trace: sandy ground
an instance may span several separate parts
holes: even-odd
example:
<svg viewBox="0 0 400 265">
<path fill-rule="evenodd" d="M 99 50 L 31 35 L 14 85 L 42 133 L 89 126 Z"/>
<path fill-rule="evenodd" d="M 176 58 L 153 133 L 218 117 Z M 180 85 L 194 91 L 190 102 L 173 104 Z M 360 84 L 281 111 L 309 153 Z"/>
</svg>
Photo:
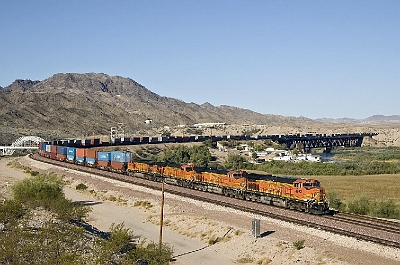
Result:
<svg viewBox="0 0 400 265">
<path fill-rule="evenodd" d="M 400 264 L 400 249 L 388 248 L 316 230 L 298 226 L 217 206 L 180 197 L 166 193 L 165 198 L 163 241 L 174 248 L 175 261 L 171 264 L 181 265 L 186 264 L 344 264 Z M 85 201 L 93 208 L 89 218 L 89 223 L 104 231 L 108 231 L 112 223 L 124 223 L 126 227 L 131 229 L 137 240 L 142 240 L 158 242 L 159 234 L 161 192 L 147 189 L 139 186 L 123 184 L 86 173 L 81 173 L 51 166 L 25 158 L 19 158 L 20 163 L 40 172 L 54 172 L 64 177 L 70 183 L 65 189 L 66 196 L 74 201 Z M 11 158 L 1 158 L 0 163 L 0 197 L 10 196 L 10 188 L 13 183 L 28 176 L 20 170 L 16 170 L 6 166 Z M 261 224 L 261 238 L 254 238 L 251 234 L 251 223 L 252 219 L 259 219 Z M 305 240 L 303 249 L 298 250 L 292 245 L 295 240 Z M 85 183 L 88 187 L 87 191 L 77 192 L 75 188 L 78 183 Z M 209 241 L 218 241 L 210 246 Z M 138 206 L 139 202 L 145 202 Z"/>
</svg>

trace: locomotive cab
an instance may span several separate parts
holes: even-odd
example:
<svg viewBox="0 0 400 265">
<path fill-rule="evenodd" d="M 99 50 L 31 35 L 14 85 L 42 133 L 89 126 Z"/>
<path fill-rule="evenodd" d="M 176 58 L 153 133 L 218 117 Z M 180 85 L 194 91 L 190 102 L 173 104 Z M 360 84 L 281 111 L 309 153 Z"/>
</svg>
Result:
<svg viewBox="0 0 400 265">
<path fill-rule="evenodd" d="M 194 165 L 192 164 L 185 164 L 181 166 L 181 169 L 185 172 L 193 172 L 194 170 Z"/>
<path fill-rule="evenodd" d="M 239 179 L 244 177 L 248 174 L 247 173 L 246 171 L 236 170 L 238 171 L 229 171 L 227 174 L 228 177 L 230 178 Z"/>
</svg>

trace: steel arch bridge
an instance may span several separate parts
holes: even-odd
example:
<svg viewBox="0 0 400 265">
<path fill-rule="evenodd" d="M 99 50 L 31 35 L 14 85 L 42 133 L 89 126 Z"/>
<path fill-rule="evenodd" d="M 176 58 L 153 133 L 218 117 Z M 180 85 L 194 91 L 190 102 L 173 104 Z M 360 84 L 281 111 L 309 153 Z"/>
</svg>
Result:
<svg viewBox="0 0 400 265">
<path fill-rule="evenodd" d="M 11 155 L 18 149 L 38 149 L 38 146 L 40 142 L 45 141 L 45 140 L 37 136 L 24 136 L 19 138 L 9 146 L 0 146 L 0 150 L 1 150 L 3 156 L 7 155 Z"/>
</svg>

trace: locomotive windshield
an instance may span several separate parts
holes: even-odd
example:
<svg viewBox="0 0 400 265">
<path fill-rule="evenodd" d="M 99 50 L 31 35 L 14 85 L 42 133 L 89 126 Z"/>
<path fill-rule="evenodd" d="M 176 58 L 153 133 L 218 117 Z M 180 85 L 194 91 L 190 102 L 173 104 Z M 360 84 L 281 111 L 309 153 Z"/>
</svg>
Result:
<svg viewBox="0 0 400 265">
<path fill-rule="evenodd" d="M 314 181 L 309 182 L 311 181 L 309 181 L 305 182 L 303 186 L 306 188 L 319 187 L 320 187 L 320 185 L 319 181 L 314 180 Z"/>
<path fill-rule="evenodd" d="M 240 173 L 234 173 L 233 176 L 235 179 L 238 179 L 242 177 L 242 174 Z"/>
<path fill-rule="evenodd" d="M 314 185 L 310 182 L 306 182 L 302 185 L 306 188 L 310 188 Z"/>
</svg>

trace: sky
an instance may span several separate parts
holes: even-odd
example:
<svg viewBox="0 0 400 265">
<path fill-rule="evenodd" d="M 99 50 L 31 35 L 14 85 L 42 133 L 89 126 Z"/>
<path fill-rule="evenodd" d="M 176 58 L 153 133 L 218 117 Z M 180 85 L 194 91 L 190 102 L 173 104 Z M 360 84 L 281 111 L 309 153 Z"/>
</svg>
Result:
<svg viewBox="0 0 400 265">
<path fill-rule="evenodd" d="M 57 73 L 103 73 L 113 76 L 129 77 L 159 95 L 201 104 L 208 102 L 215 106 L 226 105 L 248 109 L 264 114 L 315 118 L 341 118 L 345 117 L 361 119 L 374 115 L 400 115 L 400 1 L 378 0 L 293 1 L 247 0 L 118 0 L 78 0 L 59 1 L 49 0 L 0 0 L 0 86 L 5 87 L 17 79 L 43 80 Z"/>
</svg>

